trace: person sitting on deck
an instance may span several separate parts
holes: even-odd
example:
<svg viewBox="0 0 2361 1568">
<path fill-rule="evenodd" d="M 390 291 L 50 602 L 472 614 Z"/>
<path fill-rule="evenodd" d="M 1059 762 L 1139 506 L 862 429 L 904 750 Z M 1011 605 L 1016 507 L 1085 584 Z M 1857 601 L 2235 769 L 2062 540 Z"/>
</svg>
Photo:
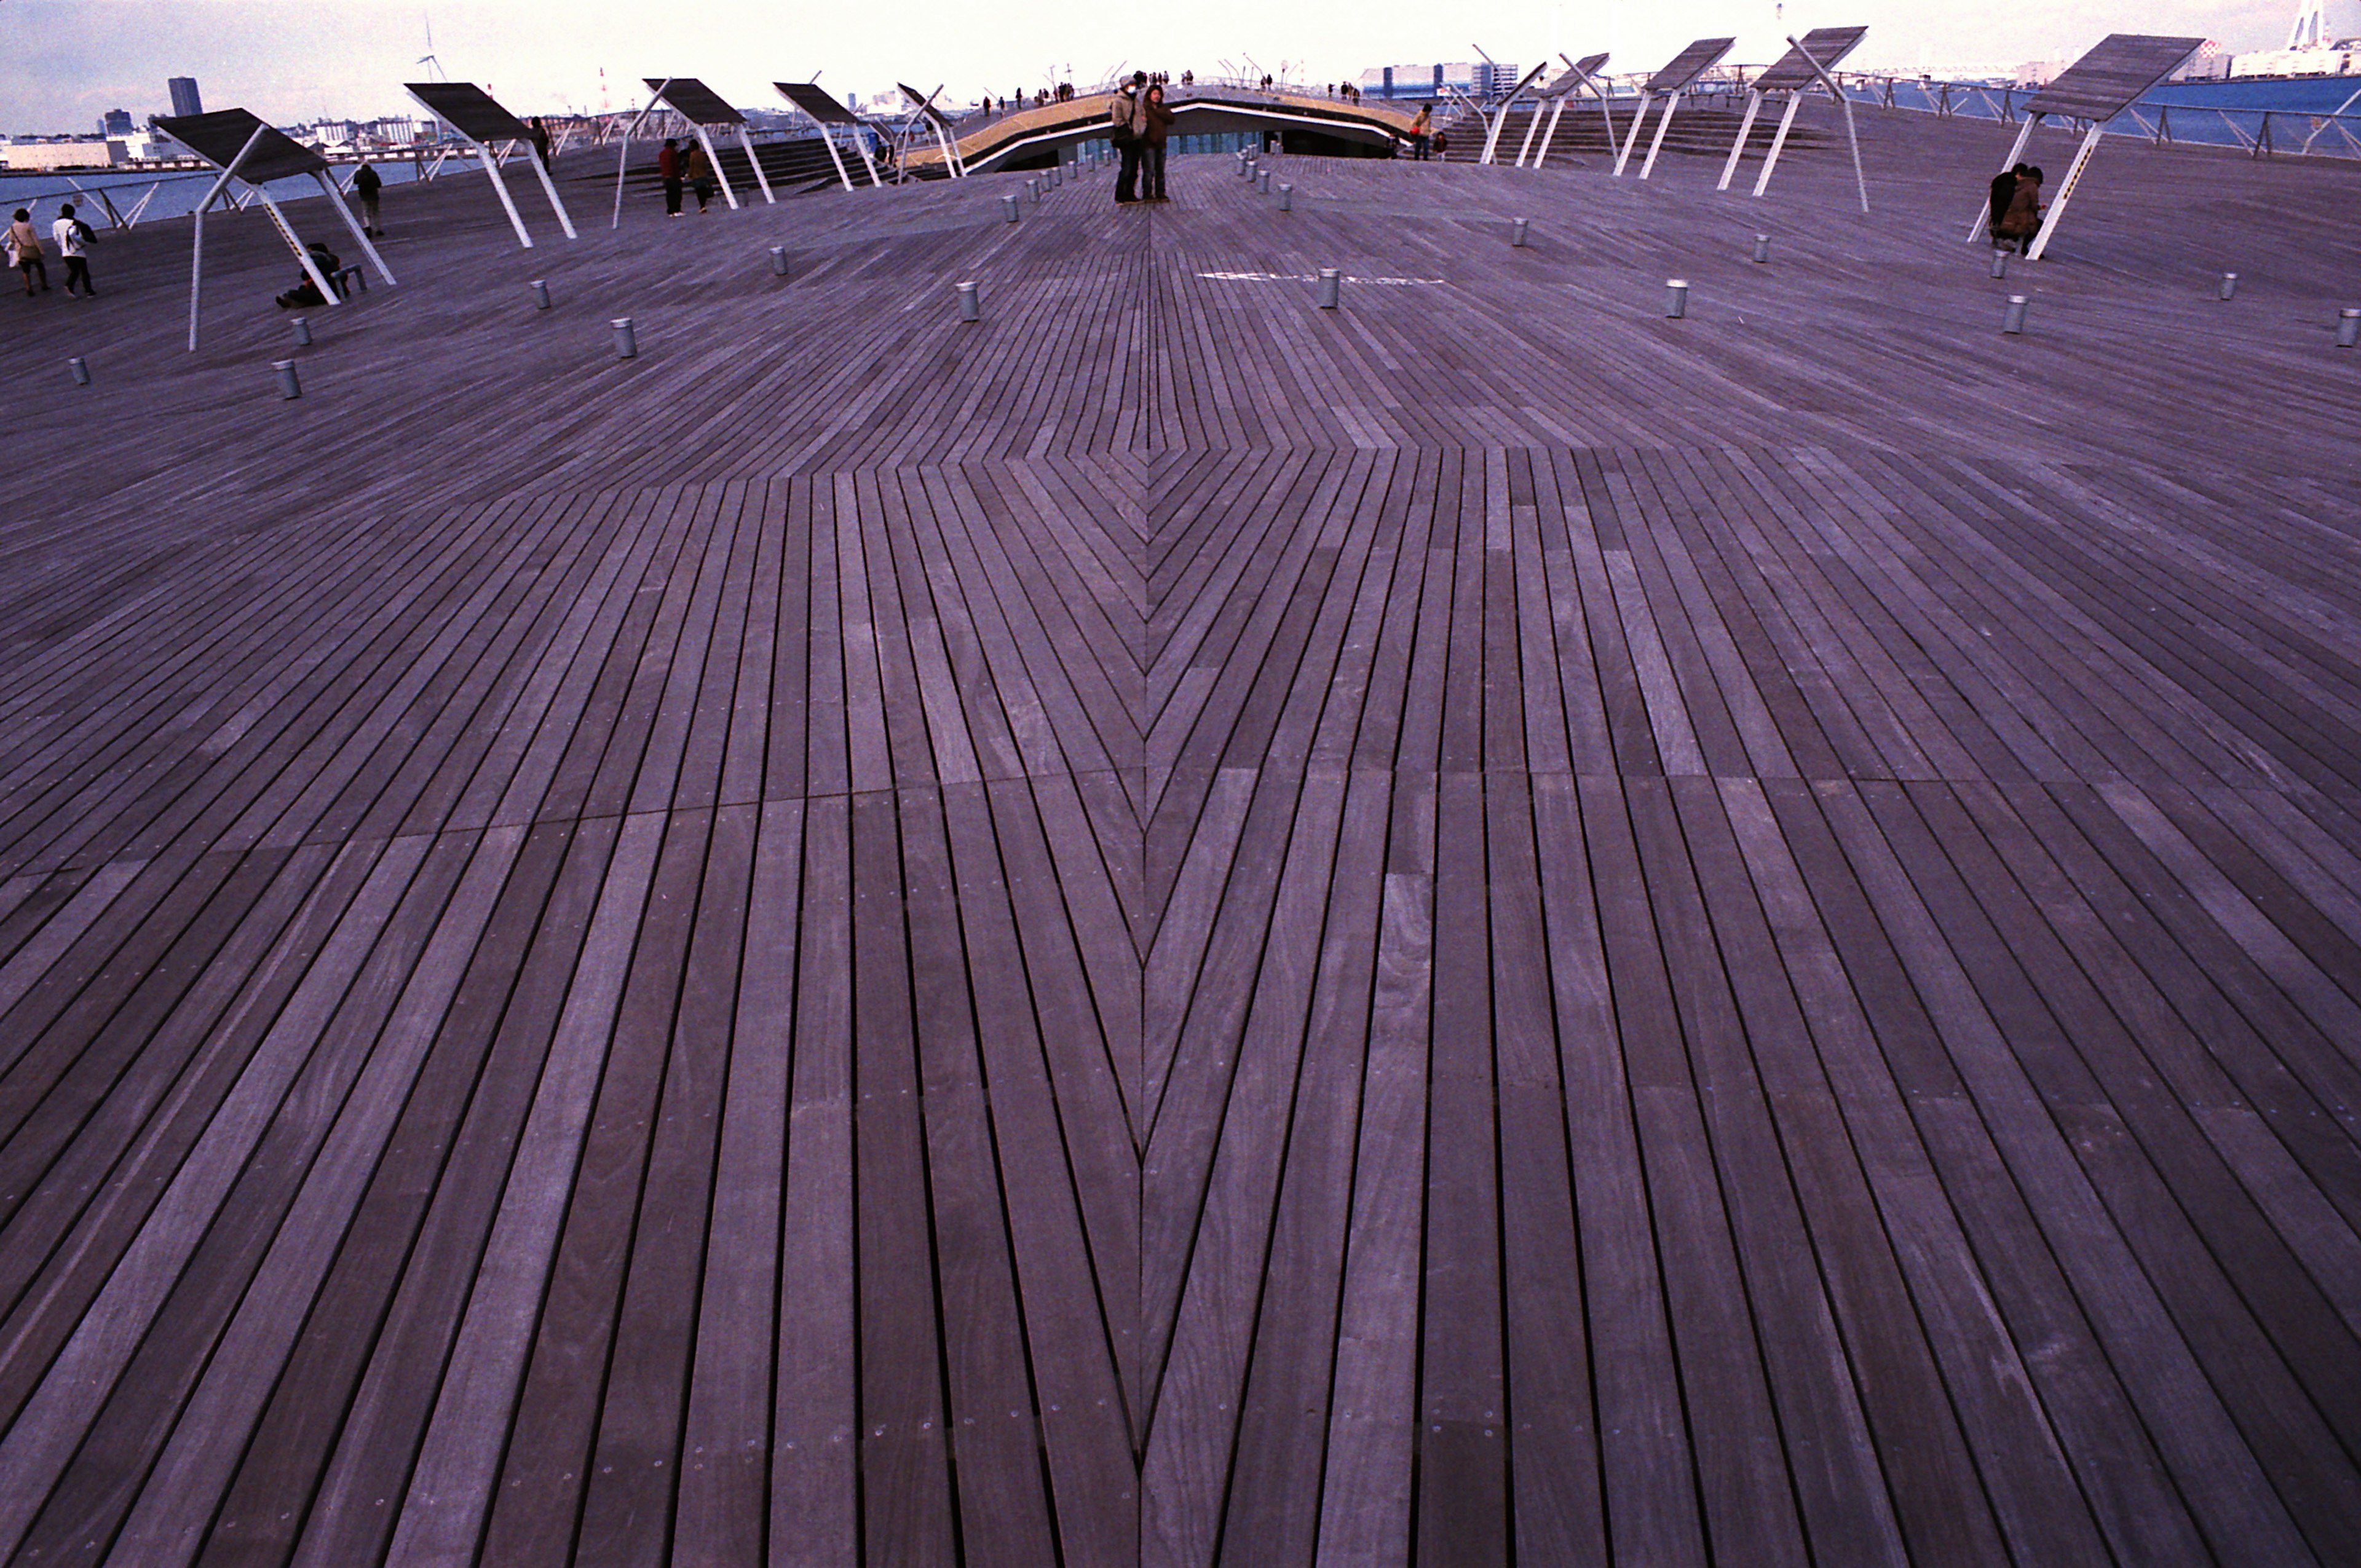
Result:
<svg viewBox="0 0 2361 1568">
<path fill-rule="evenodd" d="M 277 296 L 276 302 L 282 309 L 322 305 L 328 302 L 307 271 L 294 288 Z M 315 240 L 308 243 L 306 249 L 313 263 L 323 276 L 333 280 L 341 269 L 340 258 L 322 241 Z"/>
<path fill-rule="evenodd" d="M 1995 232 L 1998 241 L 2016 241 L 2020 253 L 2028 253 L 2041 226 L 2042 210 L 2039 200 L 2043 171 L 2037 167 L 2028 167 L 2016 180 L 2009 206 Z"/>
</svg>

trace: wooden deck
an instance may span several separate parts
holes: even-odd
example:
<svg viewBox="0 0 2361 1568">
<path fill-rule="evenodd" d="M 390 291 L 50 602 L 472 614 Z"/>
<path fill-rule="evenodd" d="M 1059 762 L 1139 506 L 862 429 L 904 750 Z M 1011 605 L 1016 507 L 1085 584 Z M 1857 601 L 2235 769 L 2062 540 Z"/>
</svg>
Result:
<svg viewBox="0 0 2361 1568">
<path fill-rule="evenodd" d="M 1669 157 L 1650 187 L 1602 173 L 1292 160 L 1288 215 L 1211 159 L 1176 160 L 1169 208 L 1115 210 L 1103 177 L 999 221 L 1007 179 L 859 192 L 667 224 L 642 200 L 610 235 L 596 162 L 570 182 L 585 237 L 516 253 L 480 178 L 386 192 L 399 287 L 313 318 L 300 402 L 274 396 L 289 263 L 257 216 L 212 225 L 206 348 L 183 354 L 186 225 L 147 226 L 96 251 L 99 302 L 0 298 L 14 396 L 0 581 L 0 1563 L 137 1565 L 584 1564 L 2301 1564 L 2361 1556 L 2361 356 L 2329 346 L 2337 306 L 2361 302 L 2361 170 L 2106 147 L 2049 261 L 1997 284 L 1962 236 L 2008 127 L 1867 114 L 1872 220 L 1834 148 L 1793 157 L 1768 203 L 1712 194 L 1716 163 Z M 1351 275 L 1337 313 L 1300 280 L 1324 265 Z M 950 285 L 974 278 L 986 320 L 958 326 Z M 1998 332 L 2007 291 L 2033 297 L 2026 335 Z"/>
</svg>

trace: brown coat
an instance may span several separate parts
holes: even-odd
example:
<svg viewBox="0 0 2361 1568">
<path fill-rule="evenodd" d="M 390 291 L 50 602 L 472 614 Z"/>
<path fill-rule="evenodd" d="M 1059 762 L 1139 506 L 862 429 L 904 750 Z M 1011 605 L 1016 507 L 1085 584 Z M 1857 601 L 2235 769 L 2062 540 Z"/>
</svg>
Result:
<svg viewBox="0 0 2361 1568">
<path fill-rule="evenodd" d="M 1152 98 L 1145 98 L 1140 107 L 1145 126 L 1140 131 L 1141 138 L 1148 145 L 1160 148 L 1166 145 L 1170 127 L 1175 118 L 1175 113 L 1159 101 Z"/>
<path fill-rule="evenodd" d="M 2039 203 L 2040 183 L 2028 176 L 2019 176 L 2010 204 L 1995 232 L 2002 237 L 2028 238 L 2039 231 L 2042 211 Z"/>
</svg>

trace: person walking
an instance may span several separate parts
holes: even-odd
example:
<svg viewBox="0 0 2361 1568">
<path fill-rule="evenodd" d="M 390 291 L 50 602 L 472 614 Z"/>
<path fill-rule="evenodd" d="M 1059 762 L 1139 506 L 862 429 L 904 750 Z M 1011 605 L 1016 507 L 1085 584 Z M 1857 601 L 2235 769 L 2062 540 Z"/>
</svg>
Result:
<svg viewBox="0 0 2361 1568">
<path fill-rule="evenodd" d="M 14 219 L 5 234 L 10 265 L 20 272 L 25 281 L 25 291 L 28 297 L 38 291 L 49 291 L 49 288 L 40 238 L 30 219 L 29 209 L 15 209 Z M 39 279 L 38 291 L 34 286 L 37 273 Z"/>
<path fill-rule="evenodd" d="M 1128 204 L 1137 201 L 1137 187 L 1144 147 L 1140 137 L 1145 126 L 1144 113 L 1147 82 L 1145 71 L 1136 71 L 1130 82 L 1115 96 L 1109 112 L 1110 137 L 1120 160 L 1115 196 L 1117 204 Z"/>
<path fill-rule="evenodd" d="M 95 294 L 87 262 L 88 247 L 95 236 L 89 225 L 76 215 L 76 209 L 71 203 L 60 207 L 60 215 L 52 226 L 52 236 L 66 264 L 64 288 L 69 296 L 76 295 L 78 280 L 84 295 L 94 298 Z"/>
<path fill-rule="evenodd" d="M 380 225 L 380 193 L 383 181 L 372 166 L 364 158 L 359 163 L 352 181 L 351 189 L 360 206 L 364 234 L 373 236 L 381 236 L 383 232 Z"/>
<path fill-rule="evenodd" d="M 1429 159 L 1432 130 L 1432 105 L 1422 104 L 1411 125 L 1410 135 L 1414 160 L 1423 161 Z"/>
<path fill-rule="evenodd" d="M 689 185 L 697 201 L 700 214 L 706 214 L 714 188 L 714 170 L 712 163 L 701 142 L 689 150 L 686 167 L 686 175 Z"/>
<path fill-rule="evenodd" d="M 1162 203 L 1168 200 L 1165 185 L 1166 157 L 1169 130 L 1176 116 L 1164 104 L 1165 92 L 1161 84 L 1148 87 L 1143 102 L 1144 126 L 1141 132 L 1142 200 Z"/>
<path fill-rule="evenodd" d="M 676 138 L 666 137 L 658 155 L 657 166 L 664 194 L 666 216 L 677 217 L 682 215 L 683 176 L 685 161 L 679 149 Z"/>
</svg>

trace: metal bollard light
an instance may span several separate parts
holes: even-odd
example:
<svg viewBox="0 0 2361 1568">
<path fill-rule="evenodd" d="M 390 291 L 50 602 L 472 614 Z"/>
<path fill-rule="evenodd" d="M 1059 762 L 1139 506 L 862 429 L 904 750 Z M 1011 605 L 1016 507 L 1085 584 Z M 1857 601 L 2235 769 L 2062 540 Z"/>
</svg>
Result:
<svg viewBox="0 0 2361 1568">
<path fill-rule="evenodd" d="M 2361 308 L 2345 308 L 2341 310 L 2334 341 L 2337 347 L 2351 348 L 2361 343 Z"/>
<path fill-rule="evenodd" d="M 977 284 L 972 281 L 962 281 L 955 284 L 960 319 L 962 323 L 975 323 L 981 320 L 980 296 Z"/>
<path fill-rule="evenodd" d="M 546 311 L 552 308 L 552 302 L 546 280 L 535 280 L 529 283 L 536 310 Z"/>
<path fill-rule="evenodd" d="M 2234 271 L 2222 273 L 2217 296 L 2220 301 L 2226 302 L 2233 300 L 2235 294 L 2239 275 Z"/>
<path fill-rule="evenodd" d="M 1279 211 L 1289 212 L 1292 210 L 1292 195 L 1294 188 L 1291 183 L 1281 183 L 1279 187 Z"/>
<path fill-rule="evenodd" d="M 1040 182 L 1036 179 L 1027 179 L 1025 183 L 1027 193 L 1033 202 L 1038 203 L 1041 198 L 1041 191 Z"/>
<path fill-rule="evenodd" d="M 1764 264 L 1769 261 L 1771 242 L 1770 236 L 1757 234 L 1754 238 L 1752 258 L 1754 263 Z"/>
<path fill-rule="evenodd" d="M 1258 171 L 1258 184 L 1260 192 L 1267 194 L 1270 192 L 1272 176 L 1270 170 L 1265 169 Z"/>
<path fill-rule="evenodd" d="M 789 276 L 789 265 L 785 248 L 782 247 L 774 247 L 769 248 L 770 268 L 773 275 L 784 278 Z"/>
<path fill-rule="evenodd" d="M 1007 193 L 1002 197 L 1005 221 L 1010 224 L 1015 224 L 1020 221 L 1018 199 L 1015 193 Z"/>
<path fill-rule="evenodd" d="M 291 319 L 291 323 L 294 341 L 300 346 L 310 346 L 314 342 L 308 319 L 302 316 L 298 316 Z"/>
<path fill-rule="evenodd" d="M 2005 334 L 2022 334 L 2025 327 L 2029 298 L 2023 295 L 2010 295 L 2004 315 L 2003 330 Z"/>
<path fill-rule="evenodd" d="M 1512 236 L 1511 243 L 1513 247 L 1528 247 L 1530 220 L 1522 217 L 1512 219 Z"/>
<path fill-rule="evenodd" d="M 293 400 L 302 397 L 301 389 L 294 362 L 291 360 L 275 361 L 272 366 L 282 400 Z"/>
<path fill-rule="evenodd" d="M 1991 255 L 1988 275 L 1994 279 L 2004 279 L 2007 274 L 2007 252 L 1994 248 Z"/>
<path fill-rule="evenodd" d="M 1670 319 L 1686 318 L 1689 284 L 1686 280 L 1673 279 L 1666 282 L 1665 316 Z"/>
<path fill-rule="evenodd" d="M 1319 308 L 1333 310 L 1340 307 L 1342 277 L 1338 269 L 1322 268 L 1318 274 L 1316 302 Z"/>
<path fill-rule="evenodd" d="M 74 385 L 86 387 L 92 384 L 92 378 L 85 357 L 75 356 L 69 359 L 68 365 Z"/>
<path fill-rule="evenodd" d="M 633 319 L 627 317 L 613 319 L 610 323 L 612 329 L 615 352 L 619 358 L 629 359 L 636 357 L 637 348 Z"/>
</svg>

